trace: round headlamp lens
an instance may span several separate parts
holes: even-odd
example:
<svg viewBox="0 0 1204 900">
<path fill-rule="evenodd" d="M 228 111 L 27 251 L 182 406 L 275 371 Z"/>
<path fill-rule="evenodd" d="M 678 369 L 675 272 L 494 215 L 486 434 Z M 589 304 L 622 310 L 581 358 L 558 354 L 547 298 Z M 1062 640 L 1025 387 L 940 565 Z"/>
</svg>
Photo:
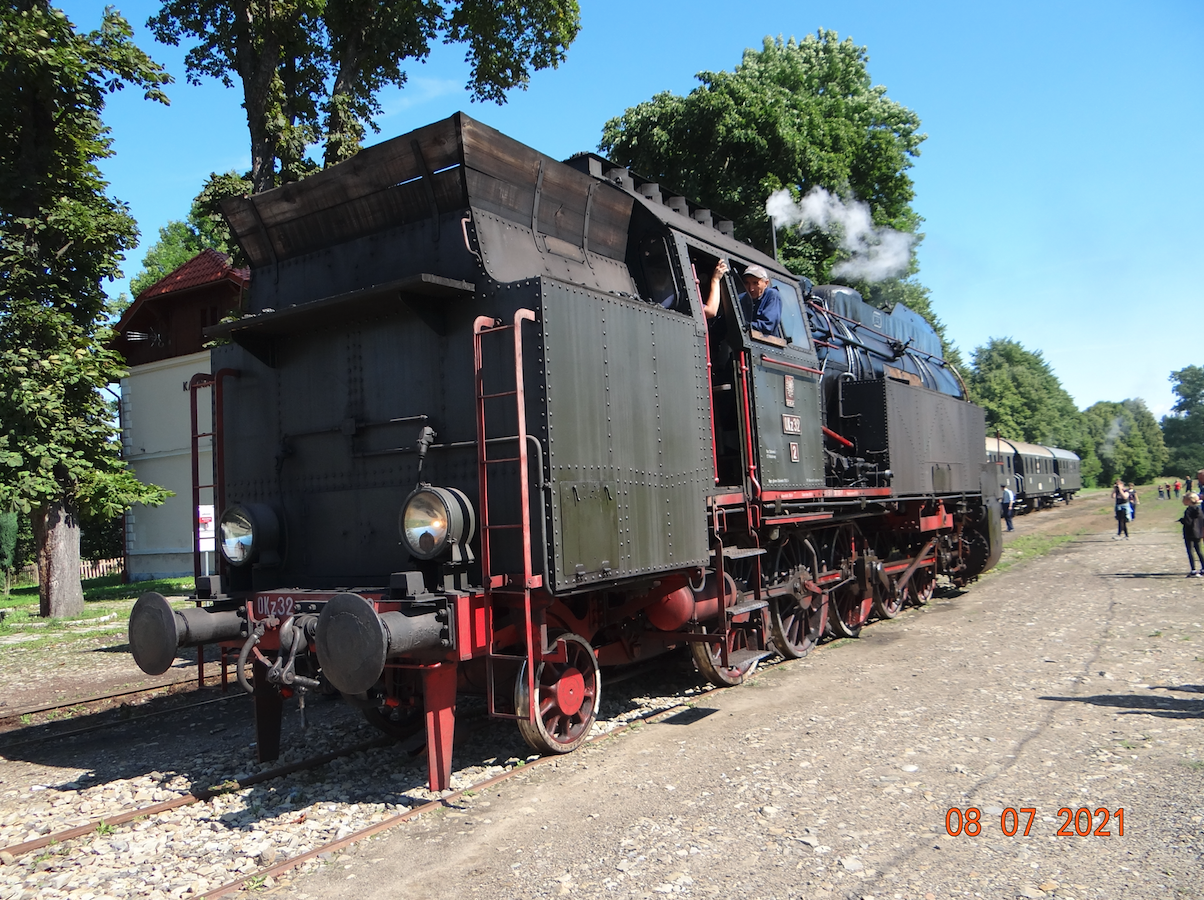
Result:
<svg viewBox="0 0 1204 900">
<path fill-rule="evenodd" d="M 224 511 L 219 525 L 221 553 L 231 565 L 241 565 L 249 560 L 254 550 L 255 534 L 253 522 L 248 514 L 241 507 L 235 506 Z"/>
<path fill-rule="evenodd" d="M 431 558 L 442 550 L 447 538 L 449 512 L 445 503 L 434 491 L 423 490 L 415 493 L 407 502 L 402 513 L 402 529 L 404 541 L 413 554 L 421 558 Z"/>
</svg>

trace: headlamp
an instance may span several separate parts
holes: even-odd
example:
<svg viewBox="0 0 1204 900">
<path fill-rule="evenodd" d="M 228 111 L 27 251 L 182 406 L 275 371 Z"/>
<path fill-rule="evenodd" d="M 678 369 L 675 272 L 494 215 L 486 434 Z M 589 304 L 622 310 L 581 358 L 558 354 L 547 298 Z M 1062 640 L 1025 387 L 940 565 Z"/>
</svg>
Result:
<svg viewBox="0 0 1204 900">
<path fill-rule="evenodd" d="M 472 559 L 471 550 L 462 555 L 475 532 L 475 512 L 466 495 L 458 489 L 421 485 L 411 493 L 403 505 L 399 518 L 399 528 L 402 541 L 411 555 L 417 559 L 430 560 L 443 555 L 450 549 L 453 563 Z"/>
<path fill-rule="evenodd" d="M 223 511 L 219 524 L 220 548 L 222 555 L 231 565 L 240 566 L 256 561 L 270 562 L 275 559 L 280 528 L 275 513 L 268 506 L 261 504 L 233 504 Z"/>
</svg>

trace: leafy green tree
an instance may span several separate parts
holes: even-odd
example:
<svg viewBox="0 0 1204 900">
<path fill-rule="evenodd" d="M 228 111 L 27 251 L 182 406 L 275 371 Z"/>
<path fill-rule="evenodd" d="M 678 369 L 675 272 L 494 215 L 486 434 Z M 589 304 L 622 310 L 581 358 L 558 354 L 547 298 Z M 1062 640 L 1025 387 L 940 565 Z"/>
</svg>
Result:
<svg viewBox="0 0 1204 900">
<path fill-rule="evenodd" d="M 1149 458 L 1149 470 L 1141 479 L 1141 483 L 1151 480 L 1165 472 L 1169 457 L 1162 430 L 1143 399 L 1125 399 L 1122 404 L 1132 415 L 1135 427 L 1140 434 Z"/>
<path fill-rule="evenodd" d="M 605 123 L 598 150 L 611 159 L 733 218 L 737 236 L 770 253 L 773 245 L 765 203 L 772 194 L 785 188 L 795 200 L 818 187 L 845 200 L 867 203 L 874 224 L 914 236 L 913 249 L 921 219 L 910 206 L 915 193 L 908 172 L 924 138 L 917 114 L 886 97 L 886 88 L 873 85 L 867 69 L 867 49 L 823 29 L 800 40 L 766 37 L 762 50 L 747 49 L 733 72 L 699 72 L 700 86 L 684 97 L 664 91 Z M 793 271 L 820 283 L 832 280 L 833 269 L 850 256 L 838 229 L 780 230 L 779 258 Z M 878 282 L 852 278 L 852 283 L 869 301 L 885 306 L 901 301 L 922 314 L 939 330 L 950 361 L 961 362 L 929 304 L 928 291 L 915 280 L 916 264 L 913 252 L 903 276 Z"/>
<path fill-rule="evenodd" d="M 109 197 L 96 161 L 111 154 L 109 138 L 101 119 L 106 94 L 130 83 L 142 88 L 149 99 L 166 102 L 162 88 L 171 78 L 133 43 L 129 24 L 111 8 L 104 13 L 99 30 L 79 34 L 65 15 L 44 0 L 18 0 L 0 7 L 0 220 L 0 424 L 0 507 L 31 513 L 36 541 L 42 615 L 73 615 L 83 608 L 79 575 L 79 518 L 81 514 L 117 515 L 134 502 L 161 502 L 168 492 L 140 484 L 120 460 L 116 431 L 100 391 L 122 375 L 121 359 L 105 345 L 113 333 L 103 325 L 108 311 L 101 281 L 118 277 L 123 252 L 134 243 L 138 231 L 124 204 Z"/>
<path fill-rule="evenodd" d="M 1199 469 L 1204 468 L 1204 367 L 1190 366 L 1169 374 L 1177 400 L 1170 415 L 1162 417 L 1161 426 L 1168 453 L 1167 464 L 1157 474 L 1171 473 L 1190 474 L 1194 478 Z"/>
<path fill-rule="evenodd" d="M 230 256 L 235 266 L 246 265 L 246 260 L 241 248 L 233 239 L 228 224 L 220 213 L 220 202 L 227 197 L 244 195 L 251 192 L 250 178 L 230 172 L 222 175 L 212 173 L 193 202 L 187 220 L 173 220 L 160 229 L 158 241 L 148 249 L 138 273 L 130 279 L 131 292 L 137 296 L 205 249 L 213 249 Z M 122 312 L 129 302 L 123 294 Z"/>
<path fill-rule="evenodd" d="M 967 382 L 971 398 L 986 410 L 987 426 L 990 431 L 998 430 L 1004 437 L 1073 450 L 1079 446 L 1082 437 L 1078 410 L 1071 396 L 1063 387 L 1040 351 L 1029 351 L 1018 342 L 1005 338 L 990 340 L 987 345 L 976 348 L 972 355 L 972 366 Z"/>
<path fill-rule="evenodd" d="M 220 207 L 221 201 L 229 197 L 250 195 L 254 189 L 250 173 L 240 175 L 232 170 L 223 174 L 213 173 L 207 178 L 200 192 L 193 200 L 188 217 L 188 224 L 195 234 L 201 247 L 213 249 L 226 255 L 236 268 L 249 265 L 241 246 L 234 238 Z"/>
<path fill-rule="evenodd" d="M 1134 401 L 1116 402 L 1100 401 L 1083 412 L 1083 420 L 1101 466 L 1102 481 L 1106 484 L 1119 479 L 1137 484 L 1148 482 L 1160 473 L 1155 466 L 1155 458 L 1130 404 Z"/>
<path fill-rule="evenodd" d="M 142 269 L 129 281 L 131 294 L 136 297 L 148 288 L 187 262 L 203 249 L 197 233 L 185 221 L 173 220 L 159 229 L 159 240 L 149 248 L 142 262 Z"/>
<path fill-rule="evenodd" d="M 19 524 L 19 520 L 16 512 L 0 512 L 0 570 L 3 570 L 4 578 L 4 596 L 8 596 L 10 585 L 12 569 L 14 568 Z"/>
<path fill-rule="evenodd" d="M 470 71 L 468 87 L 473 100 L 503 102 L 508 89 L 526 86 L 531 72 L 559 65 L 580 28 L 577 0 L 529 0 L 501 3 L 488 0 L 166 0 L 148 25 L 158 41 L 176 46 L 183 40 L 197 41 L 185 58 L 190 83 L 212 76 L 231 88 L 240 80 L 251 139 L 251 179 L 256 192 L 302 177 L 318 166 L 305 155 L 309 145 L 323 144 L 325 165 L 353 156 L 381 109 L 376 95 L 386 85 L 405 85 L 405 61 L 426 59 L 433 40 L 465 45 Z"/>
<path fill-rule="evenodd" d="M 1101 466 L 1079 410 L 1039 351 L 1028 351 L 1017 341 L 1006 339 L 993 339 L 973 351 L 971 370 L 966 380 L 971 399 L 985 409 L 988 432 L 1012 439 L 1070 450 L 1081 457 L 1081 473 L 1086 485 L 1094 484 L 1101 471 Z"/>
</svg>

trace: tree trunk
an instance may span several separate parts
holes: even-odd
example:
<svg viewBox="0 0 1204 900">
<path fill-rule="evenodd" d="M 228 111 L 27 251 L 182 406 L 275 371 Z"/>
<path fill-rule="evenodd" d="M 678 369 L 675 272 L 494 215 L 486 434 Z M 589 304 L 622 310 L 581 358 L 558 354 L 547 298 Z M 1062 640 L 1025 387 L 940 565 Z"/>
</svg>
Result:
<svg viewBox="0 0 1204 900">
<path fill-rule="evenodd" d="M 79 616 L 84 610 L 84 601 L 80 576 L 80 532 L 78 516 L 70 505 L 60 500 L 34 510 L 33 527 L 37 548 L 37 563 L 39 582 L 40 616 L 61 618 Z"/>
</svg>

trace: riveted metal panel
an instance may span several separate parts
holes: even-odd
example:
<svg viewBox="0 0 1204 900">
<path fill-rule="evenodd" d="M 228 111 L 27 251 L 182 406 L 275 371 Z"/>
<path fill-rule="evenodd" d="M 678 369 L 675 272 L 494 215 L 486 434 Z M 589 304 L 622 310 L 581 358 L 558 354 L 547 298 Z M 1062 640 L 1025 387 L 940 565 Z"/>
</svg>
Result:
<svg viewBox="0 0 1204 900">
<path fill-rule="evenodd" d="M 854 441 L 857 455 L 884 462 L 893 471 L 892 490 L 897 495 L 976 493 L 980 490 L 980 475 L 987 456 L 982 437 L 986 416 L 981 408 L 943 393 L 889 379 L 841 382 L 841 425 L 844 435 Z"/>
<path fill-rule="evenodd" d="M 821 488 L 825 486 L 820 388 L 820 376 L 799 367 L 816 368 L 815 354 L 786 348 L 771 353 L 754 348 L 753 391 L 757 423 L 757 443 L 762 487 L 775 490 Z"/>
<path fill-rule="evenodd" d="M 440 448 L 429 452 L 422 471 L 422 479 L 477 495 L 470 318 L 480 310 L 479 301 L 468 299 L 463 310 L 449 308 L 447 336 L 438 335 L 416 313 L 400 308 L 387 315 L 328 323 L 323 329 L 276 336 L 275 366 L 270 367 L 235 343 L 214 349 L 215 365 L 239 370 L 239 377 L 225 380 L 226 495 L 229 502 L 264 503 L 276 510 L 282 530 L 282 560 L 274 576 L 275 584 L 333 588 L 387 583 L 389 573 L 412 565 L 399 539 L 397 521 L 401 506 L 418 481 L 418 459 L 414 449 L 421 421 L 390 421 L 424 414 L 437 431 Z"/>
<path fill-rule="evenodd" d="M 691 318 L 654 306 L 545 280 L 542 284 L 542 321 L 551 532 L 553 541 L 552 580 L 556 591 L 569 591 L 603 582 L 701 564 L 706 561 L 705 492 L 713 484 L 705 375 L 705 345 Z M 597 506 L 595 519 L 586 524 L 576 511 L 584 506 Z M 618 547 L 610 559 L 600 548 Z"/>
</svg>

